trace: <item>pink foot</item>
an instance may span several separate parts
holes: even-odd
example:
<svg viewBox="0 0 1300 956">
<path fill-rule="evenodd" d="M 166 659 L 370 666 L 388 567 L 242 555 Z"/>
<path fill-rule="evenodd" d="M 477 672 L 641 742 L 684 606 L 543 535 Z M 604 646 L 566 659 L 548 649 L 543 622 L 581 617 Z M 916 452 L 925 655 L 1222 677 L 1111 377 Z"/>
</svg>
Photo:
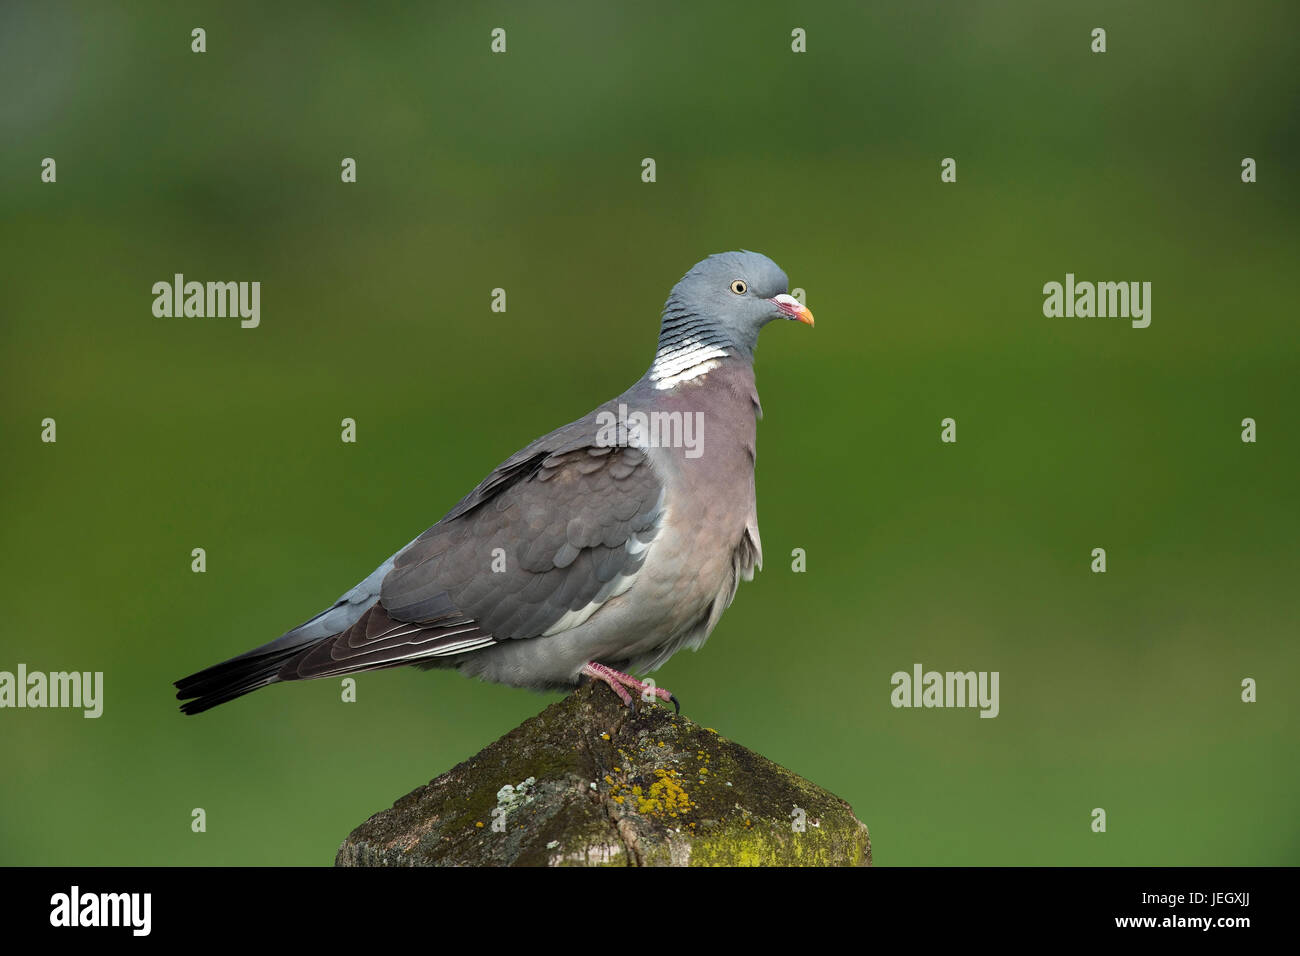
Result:
<svg viewBox="0 0 1300 956">
<path fill-rule="evenodd" d="M 605 683 L 615 692 L 626 706 L 634 706 L 632 697 L 625 688 L 632 688 L 639 696 L 648 692 L 659 699 L 673 703 L 676 712 L 680 714 L 680 705 L 676 698 L 664 688 L 654 687 L 631 676 L 595 662 L 590 662 L 581 669 L 580 673 Z"/>
</svg>

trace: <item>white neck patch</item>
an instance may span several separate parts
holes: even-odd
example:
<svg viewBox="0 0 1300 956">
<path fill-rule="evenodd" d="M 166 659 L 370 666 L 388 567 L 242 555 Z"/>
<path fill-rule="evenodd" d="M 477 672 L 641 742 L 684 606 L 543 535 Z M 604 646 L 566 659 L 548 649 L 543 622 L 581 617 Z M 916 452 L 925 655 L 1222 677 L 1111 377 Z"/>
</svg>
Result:
<svg viewBox="0 0 1300 956">
<path fill-rule="evenodd" d="M 690 338 L 684 342 L 661 350 L 657 353 L 648 376 L 658 390 L 665 390 L 687 381 L 703 376 L 720 364 L 717 360 L 729 356 L 727 351 L 714 345 L 708 345 Z"/>
</svg>

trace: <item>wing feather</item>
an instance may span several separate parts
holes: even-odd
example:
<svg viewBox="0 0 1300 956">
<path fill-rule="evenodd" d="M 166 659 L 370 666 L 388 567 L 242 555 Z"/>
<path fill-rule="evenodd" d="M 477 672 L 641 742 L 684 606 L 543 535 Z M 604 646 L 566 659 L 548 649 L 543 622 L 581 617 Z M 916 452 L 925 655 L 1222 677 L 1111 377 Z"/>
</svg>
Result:
<svg viewBox="0 0 1300 956">
<path fill-rule="evenodd" d="M 643 451 L 628 447 L 608 448 L 579 441 L 558 449 L 525 451 L 504 463 L 439 522 L 396 555 L 378 590 L 378 600 L 344 630 L 284 663 L 278 675 L 281 680 L 304 679 L 424 662 L 481 650 L 497 642 L 550 636 L 586 622 L 609 599 L 630 589 L 663 520 L 663 486 Z"/>
</svg>

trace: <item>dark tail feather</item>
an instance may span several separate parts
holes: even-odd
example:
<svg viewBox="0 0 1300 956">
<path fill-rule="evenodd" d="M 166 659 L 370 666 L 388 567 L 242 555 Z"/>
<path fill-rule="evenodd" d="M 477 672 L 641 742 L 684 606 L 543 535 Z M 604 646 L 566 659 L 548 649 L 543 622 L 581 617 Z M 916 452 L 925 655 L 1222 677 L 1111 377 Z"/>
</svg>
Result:
<svg viewBox="0 0 1300 956">
<path fill-rule="evenodd" d="M 303 652 L 305 648 L 301 645 L 260 653 L 255 651 L 212 666 L 175 682 L 178 699 L 185 701 L 180 708 L 184 714 L 197 714 L 280 680 L 278 675 L 285 662 Z"/>
<path fill-rule="evenodd" d="M 401 666 L 445 654 L 469 651 L 494 642 L 492 636 L 483 634 L 475 622 L 452 613 L 424 623 L 398 621 L 389 616 L 381 604 L 348 606 L 343 613 L 335 613 L 348 602 L 343 601 L 275 640 L 175 682 L 182 713 L 197 714 L 273 683 L 348 674 Z"/>
</svg>

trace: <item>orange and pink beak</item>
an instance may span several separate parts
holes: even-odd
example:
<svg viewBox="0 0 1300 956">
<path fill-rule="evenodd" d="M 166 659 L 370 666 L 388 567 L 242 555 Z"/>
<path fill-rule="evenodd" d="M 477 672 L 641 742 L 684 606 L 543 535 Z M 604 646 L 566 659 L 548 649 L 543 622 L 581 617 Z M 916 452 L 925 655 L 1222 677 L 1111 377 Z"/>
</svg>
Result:
<svg viewBox="0 0 1300 956">
<path fill-rule="evenodd" d="M 814 327 L 814 320 L 813 313 L 805 306 L 792 296 L 782 293 L 769 300 L 788 318 Z"/>
</svg>

